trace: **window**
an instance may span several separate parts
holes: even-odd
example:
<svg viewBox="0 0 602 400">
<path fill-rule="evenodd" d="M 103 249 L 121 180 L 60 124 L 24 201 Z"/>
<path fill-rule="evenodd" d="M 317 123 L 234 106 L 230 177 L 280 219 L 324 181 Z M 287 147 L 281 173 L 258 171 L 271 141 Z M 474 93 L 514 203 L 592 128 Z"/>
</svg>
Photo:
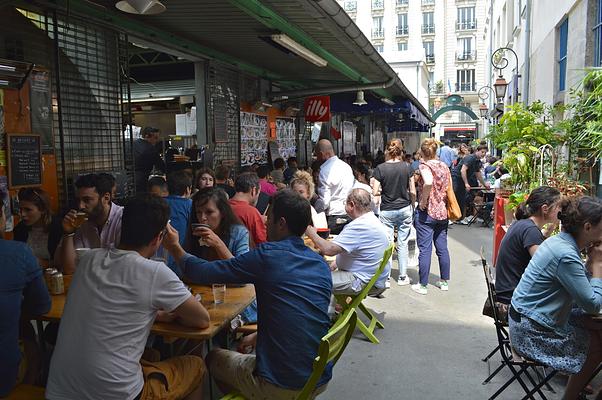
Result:
<svg viewBox="0 0 602 400">
<path fill-rule="evenodd" d="M 374 46 L 376 50 L 380 53 L 383 53 L 384 49 L 384 47 L 381 43 L 381 45 L 376 45 Z"/>
<path fill-rule="evenodd" d="M 458 39 L 457 60 L 462 61 L 467 61 L 476 59 L 475 49 L 473 41 L 473 37 L 462 38 Z"/>
<path fill-rule="evenodd" d="M 434 61 L 434 41 L 424 41 L 423 43 L 423 47 L 425 51 L 426 61 L 428 63 L 433 63 Z"/>
<path fill-rule="evenodd" d="M 408 4 L 409 0 L 396 0 L 396 5 L 399 6 L 408 6 Z"/>
<path fill-rule="evenodd" d="M 456 91 L 461 92 L 476 91 L 475 74 L 475 69 L 462 69 L 457 71 L 457 76 Z"/>
<path fill-rule="evenodd" d="M 602 67 L 602 0 L 598 0 L 598 9 L 596 25 L 594 28 L 594 67 Z"/>
<path fill-rule="evenodd" d="M 429 92 L 434 92 L 435 87 L 434 76 L 434 71 L 429 71 L 428 76 L 428 82 Z"/>
<path fill-rule="evenodd" d="M 398 42 L 397 45 L 397 50 L 400 51 L 406 51 L 408 50 L 408 46 L 407 42 Z"/>
<path fill-rule="evenodd" d="M 558 56 L 559 54 L 558 62 L 559 80 L 558 91 L 564 91 L 566 87 L 566 77 L 567 55 L 568 24 L 568 19 L 565 19 L 558 29 L 559 47 Z"/>
<path fill-rule="evenodd" d="M 381 16 L 378 17 L 373 17 L 372 32 L 372 37 L 375 38 L 384 38 L 383 17 Z"/>
<path fill-rule="evenodd" d="M 357 9 L 357 1 L 345 1 L 344 4 L 344 10 L 347 12 L 355 12 Z"/>
<path fill-rule="evenodd" d="M 470 7 L 459 7 L 457 10 L 457 30 L 463 30 L 476 29 L 475 7 L 474 6 Z"/>
<path fill-rule="evenodd" d="M 372 10 L 380 9 L 384 9 L 384 0 L 372 0 Z"/>
<path fill-rule="evenodd" d="M 422 13 L 423 19 L 423 25 L 422 33 L 425 34 L 433 34 L 435 30 L 434 21 L 434 12 L 424 12 Z"/>
<path fill-rule="evenodd" d="M 399 36 L 406 35 L 408 35 L 409 31 L 408 22 L 408 17 L 407 13 L 402 13 L 397 15 L 397 19 L 398 21 L 397 26 L 397 30 L 396 34 Z"/>
</svg>

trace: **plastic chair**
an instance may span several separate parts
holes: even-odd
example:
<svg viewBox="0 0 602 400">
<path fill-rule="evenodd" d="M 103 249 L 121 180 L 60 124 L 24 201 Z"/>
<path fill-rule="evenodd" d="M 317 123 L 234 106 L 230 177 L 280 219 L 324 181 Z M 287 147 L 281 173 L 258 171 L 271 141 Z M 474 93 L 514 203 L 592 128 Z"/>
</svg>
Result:
<svg viewBox="0 0 602 400">
<path fill-rule="evenodd" d="M 498 343 L 498 349 L 502 359 L 501 366 L 483 383 L 486 383 L 494 376 L 505 366 L 511 371 L 512 377 L 503 384 L 488 400 L 492 400 L 496 398 L 512 383 L 516 380 L 523 389 L 526 394 L 522 399 L 535 399 L 534 395 L 537 393 L 543 400 L 547 399 L 541 389 L 545 386 L 551 391 L 554 392 L 548 382 L 555 376 L 556 370 L 546 373 L 544 365 L 537 362 L 520 357 L 515 357 L 511 347 L 509 336 L 495 306 L 496 302 L 495 286 L 493 284 L 491 272 L 483 253 L 483 248 L 481 248 L 481 259 L 488 290 L 489 301 L 494 305 L 492 308 Z M 535 381 L 529 372 L 532 369 L 539 381 Z M 522 378 L 524 376 L 532 386 L 529 387 Z M 540 373 L 536 368 L 541 368 L 544 373 Z"/>
<path fill-rule="evenodd" d="M 364 287 L 361 292 L 356 295 L 342 294 L 336 294 L 334 295 L 338 303 L 343 307 L 343 311 L 345 311 L 352 308 L 361 310 L 369 319 L 369 324 L 367 327 L 358 317 L 357 321 L 357 325 L 363 334 L 374 344 L 379 344 L 379 341 L 373 333 L 376 328 L 384 328 L 384 325 L 379 321 L 375 315 L 364 306 L 362 302 L 368 295 L 373 288 L 376 282 L 382 274 L 392 254 L 395 245 L 391 243 L 384 253 L 379 266 L 371 279 Z M 347 303 L 347 298 L 352 297 L 351 302 Z"/>
<path fill-rule="evenodd" d="M 358 319 L 355 309 L 349 309 L 341 315 L 325 336 L 321 340 L 317 356 L 314 361 L 312 373 L 296 398 L 296 400 L 305 400 L 310 399 L 326 367 L 330 363 L 334 367 L 346 348 L 352 336 Z M 246 397 L 237 393 L 231 393 L 221 398 L 221 400 L 246 400 Z"/>
</svg>

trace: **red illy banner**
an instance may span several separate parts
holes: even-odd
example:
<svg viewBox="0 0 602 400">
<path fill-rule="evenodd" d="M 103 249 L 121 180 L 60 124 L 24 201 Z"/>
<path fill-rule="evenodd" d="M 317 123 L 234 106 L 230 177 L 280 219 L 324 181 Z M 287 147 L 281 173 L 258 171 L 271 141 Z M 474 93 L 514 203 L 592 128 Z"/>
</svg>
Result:
<svg viewBox="0 0 602 400">
<path fill-rule="evenodd" d="M 330 100 L 329 96 L 314 96 L 305 99 L 304 105 L 305 115 L 305 120 L 308 122 L 328 122 L 330 119 Z"/>
</svg>

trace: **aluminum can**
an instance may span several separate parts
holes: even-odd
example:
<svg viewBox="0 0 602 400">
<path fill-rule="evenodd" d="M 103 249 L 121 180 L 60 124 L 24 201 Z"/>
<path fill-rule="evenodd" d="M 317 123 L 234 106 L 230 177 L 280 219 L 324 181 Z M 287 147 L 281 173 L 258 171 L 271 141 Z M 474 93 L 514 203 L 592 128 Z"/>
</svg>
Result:
<svg viewBox="0 0 602 400">
<path fill-rule="evenodd" d="M 51 276 L 56 273 L 58 273 L 58 270 L 54 268 L 48 268 L 44 270 L 44 276 L 47 287 L 50 291 L 51 281 Z"/>
<path fill-rule="evenodd" d="M 52 295 L 56 295 L 63 294 L 64 292 L 64 283 L 63 274 L 59 272 L 55 272 L 51 277 L 50 292 Z"/>
</svg>

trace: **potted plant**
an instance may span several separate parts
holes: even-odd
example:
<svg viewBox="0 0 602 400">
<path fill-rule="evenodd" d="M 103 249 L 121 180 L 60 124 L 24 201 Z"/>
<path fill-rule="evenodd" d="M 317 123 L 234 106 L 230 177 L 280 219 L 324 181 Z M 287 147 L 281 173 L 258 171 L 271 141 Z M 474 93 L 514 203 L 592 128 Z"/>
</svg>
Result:
<svg viewBox="0 0 602 400">
<path fill-rule="evenodd" d="M 505 221 L 506 225 L 510 225 L 515 219 L 515 213 L 520 204 L 527 200 L 529 192 L 515 192 L 510 195 L 507 202 L 504 207 L 504 213 Z"/>
</svg>

